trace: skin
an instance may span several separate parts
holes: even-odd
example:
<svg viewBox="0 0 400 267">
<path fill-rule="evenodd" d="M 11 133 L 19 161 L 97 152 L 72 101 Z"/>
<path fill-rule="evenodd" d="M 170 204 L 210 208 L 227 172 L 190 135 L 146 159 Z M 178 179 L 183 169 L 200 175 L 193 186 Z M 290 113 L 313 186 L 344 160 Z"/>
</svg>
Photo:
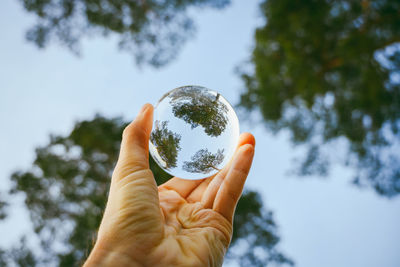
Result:
<svg viewBox="0 0 400 267">
<path fill-rule="evenodd" d="M 132 123 L 124 130 L 118 162 L 113 173 L 108 201 L 102 221 L 99 229 L 96 243 L 84 266 L 88 267 L 93 266 L 221 266 L 232 236 L 232 224 L 235 208 L 242 192 L 244 184 L 251 166 L 254 153 L 255 139 L 251 134 L 245 133 L 241 135 L 234 157 L 228 165 L 214 176 L 200 180 L 185 180 L 175 177 L 158 187 L 149 166 L 149 155 L 148 146 L 153 118 L 153 105 L 146 104 Z"/>
</svg>

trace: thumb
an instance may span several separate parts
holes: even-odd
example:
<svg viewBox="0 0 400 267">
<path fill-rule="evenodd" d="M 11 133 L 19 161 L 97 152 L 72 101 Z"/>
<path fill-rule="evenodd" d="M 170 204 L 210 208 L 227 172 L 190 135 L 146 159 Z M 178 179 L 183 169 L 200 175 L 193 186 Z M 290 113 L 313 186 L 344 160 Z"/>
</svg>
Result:
<svg viewBox="0 0 400 267">
<path fill-rule="evenodd" d="M 140 111 L 135 120 L 128 125 L 124 130 L 122 139 L 120 152 L 118 161 L 114 170 L 112 177 L 110 193 L 110 198 L 113 198 L 116 193 L 113 191 L 118 190 L 119 199 L 127 197 L 130 201 L 133 199 L 144 200 L 147 204 L 151 203 L 158 207 L 158 189 L 152 172 L 149 168 L 149 140 L 152 127 L 153 113 L 153 106 L 150 104 L 145 104 Z"/>
<path fill-rule="evenodd" d="M 118 177 L 122 178 L 134 172 L 149 169 L 149 140 L 152 127 L 153 117 L 153 106 L 150 104 L 145 104 L 140 111 L 138 115 L 133 122 L 131 122 L 124 130 L 121 145 L 120 153 L 116 168 L 118 172 Z"/>
<path fill-rule="evenodd" d="M 133 236 L 138 240 L 145 234 L 150 232 L 155 233 L 159 236 L 162 232 L 161 225 L 161 215 L 159 206 L 158 191 L 154 177 L 149 167 L 148 157 L 149 149 L 149 140 L 152 126 L 153 114 L 153 106 L 145 103 L 135 120 L 126 127 L 123 133 L 119 158 L 112 177 L 110 192 L 106 209 L 100 229 L 99 234 L 104 232 L 110 228 L 125 234 L 124 238 L 129 238 Z M 107 221 L 115 215 L 119 218 L 115 221 L 111 220 L 112 224 L 116 222 L 118 224 L 108 227 Z"/>
</svg>

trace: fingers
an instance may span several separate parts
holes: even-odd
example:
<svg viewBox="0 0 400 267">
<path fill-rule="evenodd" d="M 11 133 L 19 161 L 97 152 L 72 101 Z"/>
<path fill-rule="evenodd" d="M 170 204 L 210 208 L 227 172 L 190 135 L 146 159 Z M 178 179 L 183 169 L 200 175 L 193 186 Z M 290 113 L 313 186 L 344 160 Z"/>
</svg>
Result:
<svg viewBox="0 0 400 267">
<path fill-rule="evenodd" d="M 248 144 L 252 145 L 254 148 L 255 144 L 255 140 L 254 136 L 250 133 L 245 132 L 247 133 L 242 133 L 239 138 L 238 148 L 243 145 Z"/>
<path fill-rule="evenodd" d="M 238 156 L 239 148 L 244 145 L 247 144 L 251 144 L 253 147 L 255 144 L 255 140 L 253 136 L 249 133 L 244 133 L 240 135 L 238 145 L 234 155 L 231 160 L 215 177 L 210 183 L 202 196 L 201 201 L 201 202 L 205 208 L 212 208 L 217 193 L 226 175 L 230 169 L 232 165 L 233 159 L 234 159 Z"/>
<path fill-rule="evenodd" d="M 128 125 L 124 130 L 121 144 L 121 148 L 117 166 L 123 169 L 122 171 L 128 173 L 149 168 L 149 161 L 148 157 L 149 153 L 149 140 L 152 127 L 153 119 L 153 106 L 150 104 L 145 104 L 142 108 L 135 120 Z"/>
<path fill-rule="evenodd" d="M 187 202 L 192 203 L 196 202 L 200 202 L 204 192 L 208 186 L 211 181 L 213 180 L 215 175 L 208 178 L 204 179 L 202 183 L 194 189 L 191 193 L 187 198 Z"/>
<path fill-rule="evenodd" d="M 199 180 L 187 180 L 175 177 L 170 180 L 159 187 L 161 189 L 167 189 L 176 191 L 178 193 L 190 203 L 201 201 L 205 192 L 209 191 L 208 187 L 209 188 L 212 182 L 214 184 L 213 188 L 216 188 L 215 192 L 213 195 L 211 205 L 208 205 L 211 209 L 214 198 L 219 187 L 220 183 L 216 183 L 213 181 L 217 179 L 219 180 L 223 178 L 226 174 L 228 170 L 227 166 L 231 164 L 231 161 L 222 171 L 217 174 L 217 177 L 213 176 L 211 177 Z M 246 143 L 250 143 L 254 144 L 254 138 L 250 133 L 245 133 L 240 136 L 239 141 L 238 147 Z"/>
<path fill-rule="evenodd" d="M 238 201 L 241 195 L 244 185 L 246 179 L 251 166 L 254 154 L 254 142 L 243 145 L 239 148 L 236 156 L 233 160 L 228 172 L 219 189 L 216 195 L 215 200 L 213 205 L 213 209 L 223 215 L 227 219 L 232 222 L 234 212 Z"/>
<path fill-rule="evenodd" d="M 214 177 L 214 178 L 210 183 L 207 188 L 202 195 L 201 200 L 203 207 L 207 209 L 212 208 L 215 198 L 216 195 L 222 183 L 225 176 L 224 174 L 219 174 Z"/>
<path fill-rule="evenodd" d="M 198 180 L 187 180 L 175 177 L 158 187 L 161 189 L 173 190 L 177 192 L 182 198 L 186 198 L 196 187 L 204 181 L 204 179 Z"/>
</svg>

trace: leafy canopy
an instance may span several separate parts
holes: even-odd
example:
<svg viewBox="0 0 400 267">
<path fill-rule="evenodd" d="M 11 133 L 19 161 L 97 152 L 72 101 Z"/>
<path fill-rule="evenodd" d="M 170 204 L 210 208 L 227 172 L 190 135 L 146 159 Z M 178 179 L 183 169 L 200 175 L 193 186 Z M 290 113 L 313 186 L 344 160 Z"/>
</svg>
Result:
<svg viewBox="0 0 400 267">
<path fill-rule="evenodd" d="M 202 173 L 207 174 L 214 170 L 220 171 L 218 170 L 221 170 L 217 168 L 219 164 L 221 164 L 225 157 L 224 153 L 224 149 L 218 149 L 216 153 L 212 153 L 207 150 L 209 149 L 201 149 L 195 153 L 191 158 L 191 161 L 186 161 L 184 162 L 183 169 L 189 172 L 196 173 Z"/>
<path fill-rule="evenodd" d="M 192 7 L 197 9 L 205 7 L 222 8 L 229 4 L 231 0 L 100 0 L 20 0 L 27 11 L 37 15 L 37 22 L 26 34 L 27 39 L 41 48 L 45 47 L 51 42 L 56 42 L 66 46 L 75 52 L 79 52 L 79 44 L 82 38 L 95 35 L 114 33 L 119 36 L 119 47 L 132 53 L 135 57 L 137 63 L 147 63 L 156 67 L 163 66 L 176 56 L 187 39 L 193 36 L 194 24 L 188 13 L 188 9 Z"/>
<path fill-rule="evenodd" d="M 150 138 L 151 143 L 154 145 L 157 151 L 163 162 L 159 162 L 167 169 L 176 167 L 177 161 L 178 153 L 181 149 L 180 145 L 181 135 L 172 131 L 168 129 L 168 125 L 169 121 L 155 121 L 155 128 L 152 132 Z"/>
<path fill-rule="evenodd" d="M 197 86 L 186 86 L 175 89 L 168 95 L 174 116 L 183 120 L 187 123 L 190 124 L 192 129 L 202 125 L 206 134 L 212 137 L 216 137 L 222 134 L 225 130 L 228 123 L 228 108 L 224 103 L 220 101 L 220 94 L 217 92 L 215 96 L 205 88 Z"/>
<path fill-rule="evenodd" d="M 255 45 L 251 60 L 254 70 L 243 74 L 246 89 L 241 98 L 241 105 L 250 110 L 255 109 L 260 110 L 267 127 L 275 132 L 285 129 L 290 132 L 292 140 L 295 144 L 306 144 L 308 151 L 299 168 L 299 173 L 304 175 L 315 174 L 326 175 L 329 169 L 329 163 L 334 160 L 332 154 L 336 154 L 335 148 L 327 146 L 335 141 L 346 142 L 348 151 L 347 156 L 342 162 L 354 166 L 358 171 L 354 183 L 371 185 L 379 193 L 390 197 L 400 192 L 400 159 L 399 155 L 400 95 L 400 0 L 368 0 L 362 1 L 340 0 L 336 1 L 320 0 L 293 1 L 289 0 L 269 0 L 262 3 L 261 8 L 265 21 L 264 25 L 257 29 L 255 35 Z"/>
</svg>

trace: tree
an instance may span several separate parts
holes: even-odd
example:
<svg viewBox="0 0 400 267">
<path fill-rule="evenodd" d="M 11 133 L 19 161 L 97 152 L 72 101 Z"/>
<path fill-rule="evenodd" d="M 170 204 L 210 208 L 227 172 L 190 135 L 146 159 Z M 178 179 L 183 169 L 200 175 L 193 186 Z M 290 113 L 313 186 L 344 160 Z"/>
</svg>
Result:
<svg viewBox="0 0 400 267">
<path fill-rule="evenodd" d="M 156 121 L 155 125 L 155 129 L 152 131 L 150 139 L 151 143 L 154 145 L 157 152 L 163 161 L 161 164 L 167 169 L 176 167 L 178 152 L 181 148 L 179 144 L 182 136 L 167 129 L 168 121 L 161 121 L 163 122 Z"/>
<path fill-rule="evenodd" d="M 157 67 L 164 65 L 174 58 L 180 50 L 185 41 L 193 35 L 194 23 L 187 13 L 188 9 L 192 7 L 198 8 L 209 7 L 220 9 L 230 4 L 230 0 L 172 0 L 168 1 L 152 0 L 74 0 L 49 0 L 45 1 L 39 0 L 21 0 L 25 10 L 36 15 L 38 20 L 36 24 L 26 33 L 26 38 L 41 48 L 45 47 L 51 42 L 59 42 L 78 54 L 80 40 L 85 37 L 101 34 L 105 35 L 113 33 L 120 37 L 119 47 L 132 53 L 135 57 L 137 63 L 147 63 Z"/>
<path fill-rule="evenodd" d="M 8 203 L 1 199 L 0 197 L 0 221 L 5 219 L 7 215 L 5 209 L 8 204 Z M 6 253 L 1 248 L 0 250 L 0 266 L 5 266 L 6 264 Z"/>
<path fill-rule="evenodd" d="M 221 164 L 225 156 L 224 153 L 224 149 L 220 150 L 219 148 L 215 154 L 214 154 L 208 151 L 208 149 L 202 149 L 198 151 L 197 151 L 194 156 L 191 157 L 191 161 L 185 161 L 182 168 L 188 172 L 197 173 L 202 173 L 207 174 L 214 170 L 220 171 L 218 170 L 221 170 L 217 168 L 219 164 Z"/>
<path fill-rule="evenodd" d="M 255 35 L 255 45 L 251 60 L 253 71 L 241 72 L 247 90 L 241 95 L 241 105 L 249 110 L 260 109 L 267 128 L 273 131 L 288 130 L 294 144 L 306 144 L 308 151 L 299 168 L 299 173 L 303 175 L 315 174 L 326 175 L 329 170 L 329 164 L 333 159 L 329 144 L 345 141 L 349 153 L 343 163 L 354 166 L 357 171 L 354 183 L 372 186 L 378 193 L 389 197 L 400 193 L 399 127 L 400 123 L 400 83 L 399 79 L 400 63 L 400 2 L 396 0 L 337 1 L 319 0 L 297 1 L 283 0 L 269 0 L 262 3 L 261 8 L 265 20 L 264 25 L 257 29 Z"/>
<path fill-rule="evenodd" d="M 35 256 L 32 251 L 28 248 L 27 244 L 27 240 L 26 236 L 23 236 L 20 240 L 18 245 L 12 247 L 5 251 L 4 250 L 0 250 L 0 266 L 6 266 L 10 265 L 13 266 L 34 267 L 38 265 L 38 262 Z"/>
<path fill-rule="evenodd" d="M 186 86 L 173 90 L 168 96 L 170 99 L 170 103 L 173 107 L 172 111 L 175 116 L 190 124 L 192 129 L 202 125 L 206 134 L 214 137 L 219 136 L 226 128 L 228 121 L 227 115 L 228 107 L 219 100 L 220 95 L 218 92 L 215 96 L 205 89 L 205 88 L 197 86 Z"/>
<path fill-rule="evenodd" d="M 9 204 L 2 199 L 2 195 L 0 193 L 0 221 L 6 218 L 7 214 L 6 213 L 6 209 L 8 205 Z"/>
<path fill-rule="evenodd" d="M 82 263 L 91 250 L 106 202 L 111 174 L 118 156 L 120 142 L 123 130 L 126 124 L 121 118 L 108 119 L 97 115 L 93 120 L 78 122 L 70 134 L 66 136 L 51 136 L 49 144 L 36 149 L 36 158 L 30 170 L 15 172 L 12 176 L 12 194 L 22 193 L 25 197 L 25 204 L 30 214 L 35 232 L 41 243 L 42 253 L 38 253 L 38 248 L 30 251 L 24 240 L 19 246 L 11 250 L 0 253 L 0 260 L 5 260 L 9 264 L 14 263 L 18 266 L 25 266 L 21 262 L 29 262 L 31 266 L 49 265 L 54 266 L 74 266 Z M 252 191 L 246 191 L 239 202 L 234 222 L 234 235 L 230 246 L 234 249 L 237 244 L 246 242 L 249 246 L 244 255 L 229 252 L 228 259 L 237 261 L 240 259 L 256 263 L 251 266 L 265 266 L 271 263 L 280 265 L 293 263 L 276 249 L 279 239 L 276 226 L 271 213 L 265 209 L 259 195 Z M 165 183 L 171 176 L 160 169 L 150 156 L 150 165 L 158 184 Z M 264 255 L 261 258 L 256 248 L 262 251 Z"/>
</svg>

